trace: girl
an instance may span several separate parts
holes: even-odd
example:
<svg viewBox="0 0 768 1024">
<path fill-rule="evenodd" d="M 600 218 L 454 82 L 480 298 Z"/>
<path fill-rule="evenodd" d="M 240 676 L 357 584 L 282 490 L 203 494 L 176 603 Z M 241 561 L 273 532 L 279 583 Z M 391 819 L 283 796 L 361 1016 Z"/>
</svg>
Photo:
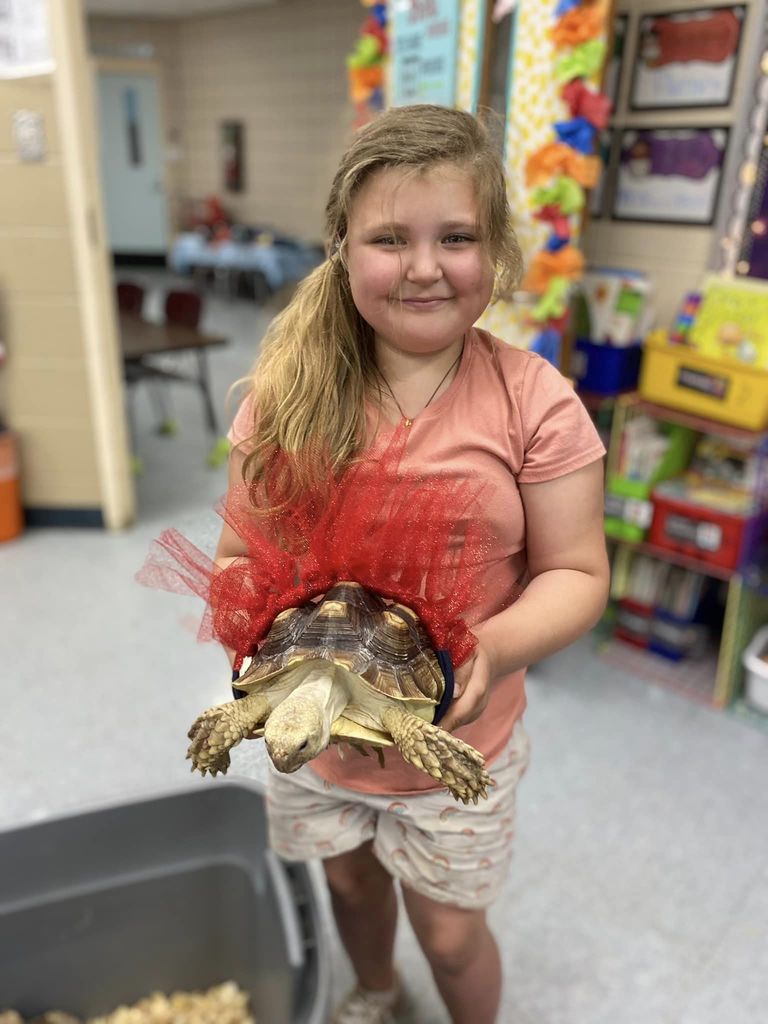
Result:
<svg viewBox="0 0 768 1024">
<path fill-rule="evenodd" d="M 294 299 L 269 328 L 249 393 L 233 424 L 230 481 L 233 492 L 245 480 L 253 496 L 275 494 L 266 472 L 275 449 L 289 455 L 279 492 L 290 497 L 321 487 L 329 462 L 289 457 L 314 447 L 330 454 L 330 470 L 338 473 L 371 443 L 397 428 L 408 430 L 404 456 L 409 469 L 487 480 L 481 514 L 494 540 L 484 571 L 484 599 L 468 620 L 478 641 L 473 658 L 457 672 L 457 697 L 442 724 L 484 753 L 496 786 L 489 800 L 460 808 L 427 777 L 388 751 L 383 770 L 370 758 L 344 758 L 330 749 L 292 776 L 271 776 L 268 804 L 272 845 L 288 860 L 322 856 L 338 930 L 357 977 L 357 985 L 336 1011 L 335 1024 L 383 1024 L 396 1020 L 402 994 L 392 957 L 397 914 L 394 878 L 401 883 L 403 902 L 454 1024 L 491 1024 L 497 1017 L 501 986 L 500 955 L 486 921 L 486 909 L 503 885 L 510 853 L 516 784 L 527 766 L 527 740 L 522 727 L 525 667 L 570 643 L 596 623 L 607 599 L 608 571 L 602 528 L 602 444 L 569 384 L 545 361 L 472 327 L 494 295 L 514 287 L 522 258 L 511 228 L 503 171 L 495 145 L 484 127 L 468 113 L 428 105 L 390 110 L 359 132 L 342 159 L 327 202 L 328 259 L 300 285 Z M 232 526 L 224 526 L 215 559 L 224 568 L 248 550 Z"/>
</svg>

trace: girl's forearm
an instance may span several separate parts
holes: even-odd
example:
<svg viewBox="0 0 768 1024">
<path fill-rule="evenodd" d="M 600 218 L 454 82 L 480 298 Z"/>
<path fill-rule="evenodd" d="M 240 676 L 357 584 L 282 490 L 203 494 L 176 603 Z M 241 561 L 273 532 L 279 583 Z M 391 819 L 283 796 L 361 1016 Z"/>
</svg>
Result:
<svg viewBox="0 0 768 1024">
<path fill-rule="evenodd" d="M 583 571 L 568 569 L 554 569 L 542 573 L 532 580 L 521 597 L 512 606 L 473 629 L 490 657 L 494 676 L 501 676 L 528 666 L 568 645 L 596 624 L 605 608 L 609 585 L 608 573 L 589 574 Z"/>
</svg>

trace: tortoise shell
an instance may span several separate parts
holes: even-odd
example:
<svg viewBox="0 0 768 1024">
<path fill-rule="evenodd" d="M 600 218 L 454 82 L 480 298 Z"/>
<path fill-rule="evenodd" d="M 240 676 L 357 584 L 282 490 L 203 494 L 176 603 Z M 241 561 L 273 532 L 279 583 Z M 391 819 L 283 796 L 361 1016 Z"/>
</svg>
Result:
<svg viewBox="0 0 768 1024">
<path fill-rule="evenodd" d="M 307 660 L 321 659 L 340 665 L 359 676 L 378 691 L 396 699 L 419 699 L 439 703 L 445 689 L 445 680 L 436 654 L 429 638 L 417 615 L 404 605 L 387 603 L 375 594 L 352 582 L 341 582 L 330 589 L 322 600 L 287 610 L 278 615 L 249 668 L 236 683 L 237 688 L 247 692 L 260 687 L 283 670 Z"/>
</svg>

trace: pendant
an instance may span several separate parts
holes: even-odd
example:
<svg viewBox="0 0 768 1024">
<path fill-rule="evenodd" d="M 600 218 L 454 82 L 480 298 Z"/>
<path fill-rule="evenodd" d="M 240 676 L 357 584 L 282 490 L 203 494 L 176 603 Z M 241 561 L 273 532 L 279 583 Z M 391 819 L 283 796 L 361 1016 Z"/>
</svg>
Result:
<svg viewBox="0 0 768 1024">
<path fill-rule="evenodd" d="M 411 427 L 413 423 L 413 420 L 409 418 L 405 418 L 404 421 L 404 426 L 407 428 Z"/>
</svg>

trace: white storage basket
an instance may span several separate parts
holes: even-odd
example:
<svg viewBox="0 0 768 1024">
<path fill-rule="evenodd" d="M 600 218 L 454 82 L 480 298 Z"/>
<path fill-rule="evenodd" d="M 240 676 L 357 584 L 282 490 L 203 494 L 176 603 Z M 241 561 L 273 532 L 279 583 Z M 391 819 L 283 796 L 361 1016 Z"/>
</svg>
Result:
<svg viewBox="0 0 768 1024">
<path fill-rule="evenodd" d="M 764 713 L 768 713 L 768 624 L 759 629 L 750 643 L 743 652 L 742 659 L 746 673 L 745 684 L 745 699 L 751 706 Z"/>
</svg>

